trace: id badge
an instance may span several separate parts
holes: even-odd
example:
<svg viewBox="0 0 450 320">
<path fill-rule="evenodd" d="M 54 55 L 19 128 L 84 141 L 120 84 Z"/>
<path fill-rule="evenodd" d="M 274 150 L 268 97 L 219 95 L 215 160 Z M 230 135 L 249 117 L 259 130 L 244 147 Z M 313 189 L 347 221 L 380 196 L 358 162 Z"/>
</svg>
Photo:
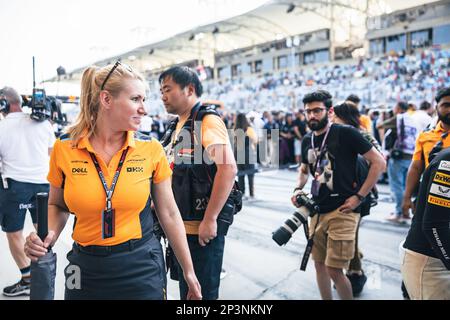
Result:
<svg viewBox="0 0 450 320">
<path fill-rule="evenodd" d="M 106 239 L 111 238 L 115 236 L 115 209 L 107 209 L 102 212 L 102 235 L 103 239 Z"/>
<path fill-rule="evenodd" d="M 320 186 L 320 182 L 318 180 L 314 179 L 312 182 L 311 190 L 311 194 L 315 197 L 318 197 L 319 195 Z"/>
</svg>

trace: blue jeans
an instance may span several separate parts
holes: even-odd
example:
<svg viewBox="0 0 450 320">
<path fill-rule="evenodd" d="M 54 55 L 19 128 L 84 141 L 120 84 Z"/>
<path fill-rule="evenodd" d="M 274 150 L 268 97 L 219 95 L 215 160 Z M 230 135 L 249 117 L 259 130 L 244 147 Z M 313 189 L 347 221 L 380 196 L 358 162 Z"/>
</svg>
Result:
<svg viewBox="0 0 450 320">
<path fill-rule="evenodd" d="M 388 169 L 389 181 L 391 192 L 394 196 L 395 201 L 396 205 L 395 210 L 395 214 L 400 217 L 402 213 L 402 207 L 401 209 L 403 197 L 406 185 L 406 179 L 408 170 L 412 160 L 406 159 L 394 159 L 390 158 L 389 160 Z"/>
<path fill-rule="evenodd" d="M 188 244 L 192 258 L 195 273 L 201 286 L 203 300 L 217 300 L 219 295 L 220 275 L 222 267 L 225 241 L 225 236 L 218 236 L 212 240 L 209 244 L 204 247 L 200 246 L 198 239 L 198 235 L 187 235 Z M 179 265 L 179 275 L 180 300 L 186 300 L 188 291 L 188 287 L 183 277 L 183 271 Z"/>
</svg>

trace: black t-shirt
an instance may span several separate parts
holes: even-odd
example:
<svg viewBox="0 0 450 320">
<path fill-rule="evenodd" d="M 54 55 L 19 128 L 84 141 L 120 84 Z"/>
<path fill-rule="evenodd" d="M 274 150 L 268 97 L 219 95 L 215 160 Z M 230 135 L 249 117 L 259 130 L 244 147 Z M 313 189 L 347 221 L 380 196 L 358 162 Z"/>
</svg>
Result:
<svg viewBox="0 0 450 320">
<path fill-rule="evenodd" d="M 305 121 L 302 121 L 298 118 L 294 120 L 293 124 L 298 128 L 299 132 L 303 138 L 307 133 L 307 131 L 306 129 L 307 125 Z"/>
<path fill-rule="evenodd" d="M 321 168 L 317 171 L 320 173 L 318 179 L 320 183 L 319 195 L 312 197 L 320 208 L 320 213 L 328 213 L 336 209 L 344 203 L 347 198 L 358 192 L 361 186 L 357 181 L 356 171 L 357 154 L 366 154 L 373 146 L 363 137 L 359 131 L 350 126 L 333 124 L 330 129 L 321 159 Z M 314 145 L 318 156 L 325 134 L 316 136 L 311 132 L 306 134 L 302 142 L 302 163 L 309 164 L 310 172 L 314 177 L 314 171 L 315 158 L 311 143 L 311 137 L 314 137 Z"/>
<path fill-rule="evenodd" d="M 404 248 L 432 257 L 447 261 L 447 265 L 450 265 L 449 259 L 450 249 L 449 223 L 450 221 L 450 148 L 446 148 L 437 155 L 425 170 L 419 190 L 417 201 L 417 205 L 410 229 L 404 244 Z M 447 252 L 447 259 L 443 258 L 443 252 Z"/>
<path fill-rule="evenodd" d="M 295 134 L 294 129 L 294 125 L 293 123 L 289 124 L 287 122 L 282 125 L 280 131 L 281 129 L 281 132 L 286 134 L 290 133 L 294 136 Z M 294 139 L 292 138 L 294 137 L 290 138 L 290 139 Z"/>
</svg>

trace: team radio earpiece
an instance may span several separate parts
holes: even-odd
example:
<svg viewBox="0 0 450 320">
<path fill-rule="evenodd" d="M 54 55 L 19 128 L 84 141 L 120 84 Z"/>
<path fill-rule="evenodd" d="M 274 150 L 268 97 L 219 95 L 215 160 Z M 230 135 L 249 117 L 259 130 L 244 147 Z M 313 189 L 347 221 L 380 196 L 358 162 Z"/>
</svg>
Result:
<svg viewBox="0 0 450 320">
<path fill-rule="evenodd" d="M 9 113 L 10 105 L 8 101 L 4 98 L 0 98 L 0 112 Z"/>
</svg>

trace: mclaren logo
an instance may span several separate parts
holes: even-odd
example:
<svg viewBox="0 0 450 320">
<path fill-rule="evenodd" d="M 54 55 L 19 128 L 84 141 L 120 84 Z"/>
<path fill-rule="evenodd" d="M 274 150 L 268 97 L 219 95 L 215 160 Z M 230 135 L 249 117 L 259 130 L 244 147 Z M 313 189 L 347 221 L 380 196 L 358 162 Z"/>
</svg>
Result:
<svg viewBox="0 0 450 320">
<path fill-rule="evenodd" d="M 143 167 L 128 167 L 127 170 L 128 173 L 140 173 L 144 172 Z"/>
<path fill-rule="evenodd" d="M 87 168 L 72 168 L 72 174 L 77 175 L 87 175 L 88 173 Z"/>
</svg>

